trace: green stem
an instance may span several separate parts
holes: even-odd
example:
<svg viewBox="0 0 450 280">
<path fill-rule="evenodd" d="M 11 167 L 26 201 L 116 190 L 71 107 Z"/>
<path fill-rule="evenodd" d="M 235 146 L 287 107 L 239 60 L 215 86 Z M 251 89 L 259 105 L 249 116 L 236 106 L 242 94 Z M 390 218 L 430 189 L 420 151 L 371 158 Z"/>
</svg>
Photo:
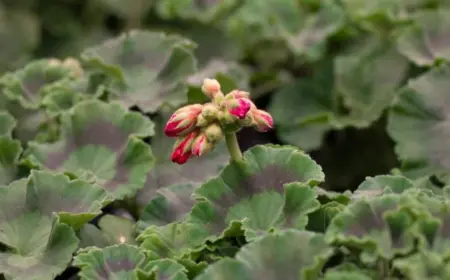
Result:
<svg viewBox="0 0 450 280">
<path fill-rule="evenodd" d="M 241 161 L 242 159 L 242 154 L 237 140 L 236 133 L 226 133 L 225 136 L 226 144 L 232 160 L 235 161 Z"/>
</svg>

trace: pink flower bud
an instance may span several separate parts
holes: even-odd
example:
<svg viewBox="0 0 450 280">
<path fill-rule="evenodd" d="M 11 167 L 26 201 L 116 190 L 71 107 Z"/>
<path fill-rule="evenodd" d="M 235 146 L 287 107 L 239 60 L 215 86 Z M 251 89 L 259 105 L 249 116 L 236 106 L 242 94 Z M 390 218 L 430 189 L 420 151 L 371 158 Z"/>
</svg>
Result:
<svg viewBox="0 0 450 280">
<path fill-rule="evenodd" d="M 171 161 L 179 164 L 183 164 L 187 162 L 188 159 L 192 156 L 192 152 L 191 150 L 193 142 L 198 133 L 197 131 L 193 131 L 188 134 L 182 138 L 179 139 L 175 142 L 173 150 L 171 157 Z"/>
<path fill-rule="evenodd" d="M 203 93 L 210 98 L 213 98 L 216 94 L 220 92 L 221 88 L 221 87 L 218 81 L 214 79 L 204 79 L 203 84 L 201 88 Z"/>
<path fill-rule="evenodd" d="M 203 155 L 212 149 L 213 145 L 209 142 L 208 143 L 207 137 L 205 133 L 201 133 L 201 134 L 197 136 L 192 144 L 192 154 L 196 156 L 201 156 Z"/>
<path fill-rule="evenodd" d="M 199 104 L 192 104 L 194 105 L 189 105 L 181 108 L 174 112 L 168 121 L 165 127 L 164 132 L 168 137 L 176 137 L 185 135 L 193 130 L 197 121 L 197 116 L 201 113 L 203 105 Z"/>
<path fill-rule="evenodd" d="M 273 119 L 271 115 L 265 111 L 257 109 L 256 110 L 252 110 L 252 114 L 254 121 L 255 129 L 258 131 L 262 132 L 266 132 L 269 130 L 273 128 Z"/>
<path fill-rule="evenodd" d="M 226 97 L 231 96 L 232 96 L 237 99 L 242 98 L 249 98 L 250 94 L 249 92 L 238 90 L 234 90 L 230 92 L 229 92 Z"/>
<path fill-rule="evenodd" d="M 227 103 L 227 108 L 229 113 L 239 119 L 244 119 L 251 108 L 252 103 L 249 99 L 245 98 L 238 98 L 240 99 L 229 100 Z"/>
</svg>

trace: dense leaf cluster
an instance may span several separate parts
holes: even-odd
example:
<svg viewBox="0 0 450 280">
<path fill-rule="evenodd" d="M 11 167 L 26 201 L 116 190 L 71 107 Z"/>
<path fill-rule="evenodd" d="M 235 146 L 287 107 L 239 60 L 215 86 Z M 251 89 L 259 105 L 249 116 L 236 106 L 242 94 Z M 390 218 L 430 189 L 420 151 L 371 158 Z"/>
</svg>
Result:
<svg viewBox="0 0 450 280">
<path fill-rule="evenodd" d="M 450 4 L 442 0 L 314 0 L 157 0 L 19 1 L 4 0 L 0 2 L 0 216 L 0 280 L 97 279 L 171 279 L 175 280 L 262 279 L 352 280 L 387 279 L 450 279 L 450 150 L 447 139 L 450 133 Z M 251 92 L 251 98 L 265 105 L 274 118 L 277 143 L 256 139 L 244 153 L 244 161 L 231 161 L 223 143 L 211 152 L 180 166 L 169 161 L 174 140 L 163 135 L 164 123 L 179 106 L 206 101 L 200 89 L 204 78 L 216 78 L 225 91 L 239 88 Z M 365 177 L 352 188 L 347 173 Z M 348 136 L 355 131 L 365 131 L 366 141 Z M 395 154 L 391 153 L 387 134 L 394 142 Z"/>
</svg>

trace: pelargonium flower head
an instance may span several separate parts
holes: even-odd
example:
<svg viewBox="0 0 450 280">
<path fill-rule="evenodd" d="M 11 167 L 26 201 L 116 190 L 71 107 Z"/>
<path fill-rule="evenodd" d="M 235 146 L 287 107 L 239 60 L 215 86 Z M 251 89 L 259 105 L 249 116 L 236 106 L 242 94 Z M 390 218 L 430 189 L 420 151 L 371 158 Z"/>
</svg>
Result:
<svg viewBox="0 0 450 280">
<path fill-rule="evenodd" d="M 271 115 L 267 112 L 262 110 L 256 109 L 257 110 L 252 110 L 252 114 L 254 122 L 255 129 L 258 131 L 262 132 L 266 132 L 271 129 L 273 128 L 273 119 Z"/>
<path fill-rule="evenodd" d="M 171 161 L 179 164 L 183 164 L 187 162 L 190 157 L 192 156 L 192 152 L 191 150 L 193 142 L 195 138 L 198 134 L 198 131 L 192 131 L 185 136 L 181 138 L 177 139 L 177 140 L 174 145 L 171 157 Z"/>
<path fill-rule="evenodd" d="M 203 105 L 201 104 L 195 104 L 191 105 L 188 105 L 179 109 L 172 114 L 167 123 L 165 127 L 164 132 L 168 137 L 176 137 L 185 135 L 193 130 L 197 121 L 197 118 L 202 111 Z"/>
<path fill-rule="evenodd" d="M 200 133 L 194 140 L 192 144 L 192 154 L 196 156 L 201 156 L 212 150 L 213 146 L 213 144 L 208 141 L 205 133 Z"/>
<path fill-rule="evenodd" d="M 249 99 L 245 98 L 237 98 L 239 99 L 227 100 L 226 102 L 226 106 L 229 113 L 239 119 L 245 119 L 245 116 L 246 118 L 248 112 L 250 111 L 252 103 Z"/>
</svg>

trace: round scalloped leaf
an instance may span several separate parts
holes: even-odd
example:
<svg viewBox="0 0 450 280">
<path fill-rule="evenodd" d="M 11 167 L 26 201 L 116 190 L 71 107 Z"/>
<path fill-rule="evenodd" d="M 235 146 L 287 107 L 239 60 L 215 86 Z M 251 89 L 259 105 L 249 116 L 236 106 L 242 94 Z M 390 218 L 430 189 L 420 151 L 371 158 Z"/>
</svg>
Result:
<svg viewBox="0 0 450 280">
<path fill-rule="evenodd" d="M 135 236 L 134 223 L 129 219 L 122 217 L 107 214 L 107 215 L 102 216 L 98 222 L 98 226 L 108 241 L 110 245 L 125 243 L 129 244 L 134 245 L 136 244 L 135 240 Z"/>
<path fill-rule="evenodd" d="M 56 201 L 50 197 L 44 197 L 46 206 L 36 195 L 40 189 L 46 190 L 46 186 L 35 184 L 32 179 L 22 179 L 0 188 L 0 196 L 3 200 L 0 204 L 0 243 L 6 246 L 6 251 L 0 254 L 0 273 L 4 273 L 16 279 L 52 279 L 65 269 L 78 245 L 78 241 L 73 230 L 69 226 L 62 224 L 56 219 L 52 219 L 52 212 L 63 212 L 67 206 L 63 202 L 70 202 L 69 206 L 74 204 L 65 197 L 61 197 L 57 204 L 50 204 L 47 200 Z M 52 194 L 53 198 L 59 197 L 66 187 L 58 193 Z M 41 174 L 33 173 L 30 178 L 36 177 Z M 55 190 L 65 185 L 55 185 Z M 58 177 L 61 175 L 44 175 Z M 54 209 L 49 209 L 51 205 Z"/>
<path fill-rule="evenodd" d="M 242 223 L 246 238 L 251 239 L 266 233 L 273 228 L 281 228 L 290 227 L 303 229 L 307 222 L 307 214 L 314 211 L 320 206 L 316 198 L 317 194 L 311 189 L 310 185 L 314 185 L 324 180 L 324 175 L 320 166 L 315 163 L 310 157 L 298 149 L 287 146 L 259 145 L 253 147 L 244 153 L 244 160 L 240 162 L 232 162 L 220 173 L 219 177 L 209 180 L 196 190 L 196 194 L 200 199 L 193 208 L 189 218 L 190 222 L 196 224 L 199 231 L 203 231 L 204 238 L 212 240 L 220 237 L 230 226 L 234 222 Z"/>
<path fill-rule="evenodd" d="M 450 279 L 450 267 L 448 263 L 444 262 L 442 258 L 434 254 L 426 253 L 418 253 L 409 257 L 401 259 L 394 260 L 393 265 L 396 268 L 408 279 L 413 280 L 420 280 L 427 279 L 431 280 Z"/>
<path fill-rule="evenodd" d="M 3 135 L 7 136 L 11 136 L 12 134 L 12 132 L 17 123 L 13 116 L 6 111 L 0 111 L 0 136 L 4 136 Z"/>
<path fill-rule="evenodd" d="M 166 137 L 163 131 L 166 121 L 171 115 L 166 112 L 162 112 L 161 116 L 155 118 L 156 130 L 155 136 L 151 140 L 152 150 L 156 159 L 156 164 L 148 175 L 144 188 L 138 191 L 137 200 L 140 205 L 145 206 L 149 204 L 153 199 L 162 200 L 167 200 L 169 203 L 166 208 L 167 214 L 172 213 L 171 216 L 164 216 L 162 212 L 159 212 L 159 221 L 157 224 L 163 225 L 165 220 L 167 222 L 180 218 L 189 211 L 193 201 L 188 193 L 189 185 L 191 185 L 191 192 L 195 187 L 211 177 L 217 175 L 222 167 L 229 161 L 229 156 L 224 142 L 219 143 L 214 149 L 204 156 L 191 158 L 186 164 L 178 165 L 170 161 L 170 157 L 175 139 Z M 167 198 L 159 198 L 162 196 Z M 152 209 L 156 211 L 160 210 Z"/>
<path fill-rule="evenodd" d="M 43 92 L 46 87 L 57 81 L 71 76 L 71 70 L 62 66 L 56 66 L 49 64 L 48 59 L 42 59 L 31 62 L 25 66 L 25 67 L 14 72 L 9 72 L 3 75 L 0 79 L 0 85 L 3 89 L 4 95 L 12 100 L 18 100 L 23 107 L 27 108 L 38 108 L 41 100 L 43 96 Z"/>
<path fill-rule="evenodd" d="M 336 122 L 331 121 L 335 118 L 335 113 L 333 109 L 337 106 L 336 101 L 336 94 L 333 90 L 333 67 L 330 62 L 317 68 L 311 78 L 303 78 L 282 88 L 274 94 L 270 105 L 269 110 L 276 122 L 278 135 L 283 142 L 289 143 L 300 147 L 304 149 L 311 150 L 320 147 L 323 136 Z"/>
<path fill-rule="evenodd" d="M 308 215 L 308 223 L 306 227 L 307 230 L 310 231 L 324 233 L 327 229 L 333 218 L 339 213 L 344 210 L 346 206 L 342 204 L 335 201 L 332 201 L 321 205 L 320 208 L 313 212 Z"/>
<path fill-rule="evenodd" d="M 150 147 L 139 138 L 153 135 L 153 123 L 139 113 L 126 111 L 120 104 L 109 104 L 96 100 L 79 102 L 74 108 L 61 116 L 62 137 L 59 141 L 52 143 L 29 142 L 29 162 L 46 169 L 70 173 L 82 178 L 92 179 L 117 199 L 128 195 L 133 195 L 136 191 L 144 186 L 145 179 L 154 162 L 153 156 Z"/>
<path fill-rule="evenodd" d="M 235 259 L 226 258 L 211 265 L 201 274 L 194 279 L 198 280 L 235 279 L 239 280 L 262 279 L 267 280 L 290 279 L 318 279 L 319 274 L 324 264 L 332 254 L 333 250 L 328 246 L 324 240 L 323 235 L 305 231 L 289 230 L 278 234 L 268 235 L 254 241 L 246 245 L 236 254 Z"/>
<path fill-rule="evenodd" d="M 42 106 L 46 109 L 46 111 L 49 115 L 53 117 L 58 115 L 65 111 L 69 110 L 75 105 L 80 102 L 84 100 L 93 97 L 97 96 L 94 94 L 88 94 L 88 85 L 85 78 L 78 80 L 73 80 L 67 79 L 56 82 L 48 86 L 45 90 L 46 93 L 41 102 Z"/>
<path fill-rule="evenodd" d="M 195 224 L 183 222 L 184 223 L 173 223 L 163 226 L 158 227 L 156 226 L 150 226 L 137 237 L 137 241 L 142 242 L 141 247 L 152 252 L 161 258 L 170 258 L 179 259 L 183 258 L 192 252 L 200 251 L 205 247 L 203 235 L 204 235 L 201 229 L 196 226 Z"/>
<path fill-rule="evenodd" d="M 99 2 L 107 9 L 117 14 L 121 17 L 123 17 L 127 20 L 140 19 L 144 17 L 152 6 L 155 1 L 139 0 L 135 0 L 132 2 L 125 0 L 100 0 Z"/>
<path fill-rule="evenodd" d="M 21 190 L 26 193 L 26 197 L 31 200 L 25 202 L 26 207 L 31 207 L 31 209 L 38 209 L 42 215 L 50 216 L 54 213 L 58 214 L 60 221 L 70 225 L 76 229 L 81 228 L 83 224 L 87 223 L 100 213 L 103 206 L 112 200 L 100 186 L 77 179 L 72 181 L 66 176 L 62 174 L 55 174 L 42 171 L 32 170 L 27 182 L 25 181 L 20 181 L 27 185 Z"/>
<path fill-rule="evenodd" d="M 295 54 L 300 55 L 304 54 L 313 59 L 319 58 L 326 52 L 326 45 L 328 37 L 332 36 L 344 26 L 345 22 L 345 11 L 333 1 L 321 1 L 321 7 L 317 13 L 309 15 L 302 21 L 302 25 L 299 26 L 295 33 L 287 37 L 287 41 L 290 47 Z"/>
<path fill-rule="evenodd" d="M 414 187 L 413 182 L 406 178 L 402 176 L 386 175 L 381 175 L 373 177 L 366 177 L 365 181 L 360 184 L 353 194 L 353 198 L 378 196 L 387 193 L 397 193 L 399 194 L 409 189 Z"/>
<path fill-rule="evenodd" d="M 402 89 L 399 94 L 395 103 L 389 113 L 389 120 L 387 128 L 388 132 L 396 143 L 395 151 L 400 159 L 411 166 L 416 166 L 414 173 L 408 172 L 412 177 L 416 178 L 433 174 L 437 176 L 442 180 L 446 182 L 450 182 L 448 169 L 450 168 L 450 151 L 449 146 L 445 144 L 447 136 L 450 132 L 449 124 L 450 108 L 450 101 L 447 90 L 450 85 L 450 65 L 444 64 L 434 68 L 417 78 L 409 81 L 407 86 Z"/>
<path fill-rule="evenodd" d="M 367 126 L 379 118 L 385 108 L 390 105 L 394 97 L 397 88 L 403 80 L 408 69 L 408 60 L 400 54 L 391 42 L 381 41 L 377 38 L 370 38 L 365 42 L 358 42 L 353 49 L 346 54 L 336 57 L 335 62 L 336 89 L 342 96 L 346 107 L 350 108 L 350 114 L 345 117 L 356 121 L 358 126 Z"/>
<path fill-rule="evenodd" d="M 343 244 L 347 246 L 361 248 L 367 253 L 374 253 L 386 259 L 390 259 L 396 254 L 405 254 L 411 251 L 414 247 L 414 238 L 410 231 L 414 220 L 410 213 L 405 209 L 400 207 L 403 202 L 407 202 L 409 198 L 393 194 L 385 194 L 385 195 L 369 199 L 367 198 L 362 198 L 349 205 L 341 212 L 334 217 L 326 232 L 327 241 L 336 244 Z"/>
<path fill-rule="evenodd" d="M 0 136 L 0 186 L 6 185 L 15 180 L 17 175 L 19 159 L 22 152 L 22 149 L 20 141 L 12 139 L 7 136 Z"/>
<path fill-rule="evenodd" d="M 371 280 L 374 278 L 369 277 L 369 276 L 362 273 L 363 272 L 355 271 L 330 271 L 325 274 L 323 280 Z"/>
<path fill-rule="evenodd" d="M 137 271 L 145 266 L 146 262 L 146 258 L 145 251 L 137 247 L 126 244 L 121 244 L 102 248 L 102 249 L 93 247 L 86 251 L 80 252 L 74 259 L 73 265 L 80 268 L 81 270 L 78 275 L 83 279 L 137 279 Z"/>
<path fill-rule="evenodd" d="M 145 273 L 152 275 L 152 280 L 188 280 L 187 274 L 187 269 L 182 265 L 172 260 L 168 259 L 158 259 L 160 260 L 151 261 L 146 264 L 142 269 Z"/>
<path fill-rule="evenodd" d="M 115 78 L 114 83 L 109 84 L 108 88 L 112 93 L 111 98 L 128 107 L 137 106 L 145 112 L 156 112 L 160 106 L 167 103 L 176 108 L 187 101 L 187 86 L 184 81 L 196 71 L 196 62 L 192 53 L 193 43 L 183 37 L 156 32 L 134 30 L 128 33 L 123 34 L 116 38 L 105 41 L 103 44 L 87 49 L 83 52 L 82 57 L 89 66 L 102 69 L 107 74 Z"/>
<path fill-rule="evenodd" d="M 161 226 L 169 224 L 169 223 L 181 221 L 190 211 L 195 203 L 195 201 L 192 195 L 196 187 L 192 184 L 187 184 L 183 185 L 172 185 L 168 187 L 157 190 L 158 193 L 155 198 L 151 200 L 149 204 L 144 209 L 140 216 L 140 219 L 136 225 L 142 230 L 151 225 Z"/>
<path fill-rule="evenodd" d="M 242 4 L 240 8 L 227 19 L 229 33 L 233 36 L 243 45 L 249 47 L 254 47 L 255 44 L 262 43 L 266 40 L 270 42 L 276 41 L 281 42 L 286 45 L 297 55 L 305 55 L 310 58 L 316 59 L 323 55 L 325 50 L 327 38 L 335 33 L 343 26 L 345 17 L 342 9 L 332 1 L 322 1 L 322 7 L 315 13 L 311 13 L 294 0 L 283 0 L 282 2 L 274 0 L 267 1 L 247 1 Z M 273 43 L 269 45 L 273 48 Z"/>
<path fill-rule="evenodd" d="M 428 208 L 429 213 L 422 218 L 418 223 L 418 231 L 421 243 L 421 247 L 422 251 L 431 252 L 435 253 L 447 260 L 450 256 L 450 219 L 449 214 L 450 212 L 448 202 L 444 202 L 437 199 L 430 198 L 428 199 L 422 199 L 422 206 Z"/>
<path fill-rule="evenodd" d="M 178 18 L 187 19 L 194 19 L 198 21 L 208 23 L 219 19 L 234 11 L 241 3 L 239 0 L 227 0 L 223 1 L 215 0 L 189 0 L 181 2 L 177 0 L 166 0 L 156 2 L 156 8 L 158 12 L 163 18 L 168 19 Z"/>
<path fill-rule="evenodd" d="M 397 41 L 398 46 L 398 50 L 416 64 L 422 66 L 429 66 L 439 59 L 450 60 L 450 42 L 448 39 L 450 32 L 447 27 L 450 25 L 450 9 L 435 9 L 422 11 L 414 16 L 414 23 L 401 34 Z"/>
</svg>

